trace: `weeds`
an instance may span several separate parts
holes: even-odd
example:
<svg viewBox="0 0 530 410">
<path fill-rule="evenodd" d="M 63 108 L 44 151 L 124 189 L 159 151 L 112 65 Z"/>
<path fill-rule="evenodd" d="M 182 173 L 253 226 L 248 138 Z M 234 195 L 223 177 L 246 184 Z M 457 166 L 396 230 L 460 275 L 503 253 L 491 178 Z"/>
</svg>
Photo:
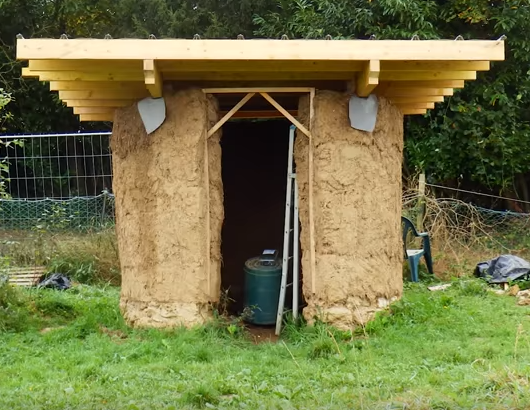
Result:
<svg viewBox="0 0 530 410">
<path fill-rule="evenodd" d="M 0 332 L 13 331 L 20 331 L 25 329 L 29 321 L 29 314 L 28 303 L 24 295 L 17 289 L 9 285 L 6 277 L 0 277 Z"/>
<path fill-rule="evenodd" d="M 199 385 L 198 387 L 193 388 L 185 393 L 183 397 L 183 402 L 194 406 L 200 408 L 210 407 L 211 408 L 216 408 L 213 406 L 219 402 L 219 393 L 210 386 L 203 385 Z"/>
<path fill-rule="evenodd" d="M 39 228 L 35 230 L 29 235 L 25 232 L 20 234 L 13 232 L 4 233 L 3 237 L 10 237 L 9 241 L 0 239 L 0 256 L 7 260 L 9 264 L 19 266 L 46 266 L 49 272 L 63 273 L 76 281 L 89 284 L 108 283 L 119 286 L 120 282 L 119 260 L 114 230 L 84 233 L 80 234 L 56 233 Z"/>
</svg>

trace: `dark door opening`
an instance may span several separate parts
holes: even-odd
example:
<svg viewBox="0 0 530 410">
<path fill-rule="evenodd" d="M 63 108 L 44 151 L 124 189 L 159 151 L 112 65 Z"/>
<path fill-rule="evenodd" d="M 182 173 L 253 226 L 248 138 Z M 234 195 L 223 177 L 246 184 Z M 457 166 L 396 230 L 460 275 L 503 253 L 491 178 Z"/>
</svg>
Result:
<svg viewBox="0 0 530 410">
<path fill-rule="evenodd" d="M 260 255 L 264 249 L 277 249 L 281 258 L 283 248 L 288 148 L 290 123 L 285 119 L 279 120 L 243 121 L 229 122 L 223 126 L 223 135 L 221 140 L 222 154 L 222 174 L 224 190 L 224 200 L 225 218 L 222 231 L 222 243 L 221 248 L 223 263 L 221 270 L 221 287 L 223 291 L 228 290 L 228 296 L 233 300 L 229 305 L 230 314 L 240 314 L 244 306 L 244 264 L 247 259 Z M 286 299 L 288 304 L 292 296 L 288 293 Z"/>
</svg>

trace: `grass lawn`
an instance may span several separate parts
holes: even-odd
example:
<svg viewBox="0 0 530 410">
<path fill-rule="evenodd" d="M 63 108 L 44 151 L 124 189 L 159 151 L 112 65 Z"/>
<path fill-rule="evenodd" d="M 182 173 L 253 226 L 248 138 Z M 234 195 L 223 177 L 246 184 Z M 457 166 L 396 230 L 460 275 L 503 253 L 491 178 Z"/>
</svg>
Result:
<svg viewBox="0 0 530 410">
<path fill-rule="evenodd" d="M 215 409 L 519 409 L 530 407 L 530 348 L 528 331 L 530 327 L 529 307 L 516 306 L 516 298 L 490 293 L 479 281 L 456 281 L 448 291 L 431 293 L 421 284 L 408 287 L 402 300 L 363 329 L 358 329 L 353 333 L 336 331 L 323 326 L 297 328 L 290 325 L 279 343 L 255 345 L 240 335 L 232 336 L 220 322 L 192 330 L 179 329 L 171 331 L 127 329 L 118 310 L 119 289 L 80 286 L 65 292 L 31 290 L 25 296 L 30 304 L 30 313 L 23 313 L 11 327 L 19 331 L 0 333 L 0 409 L 111 409 L 115 410 L 208 408 Z"/>
</svg>

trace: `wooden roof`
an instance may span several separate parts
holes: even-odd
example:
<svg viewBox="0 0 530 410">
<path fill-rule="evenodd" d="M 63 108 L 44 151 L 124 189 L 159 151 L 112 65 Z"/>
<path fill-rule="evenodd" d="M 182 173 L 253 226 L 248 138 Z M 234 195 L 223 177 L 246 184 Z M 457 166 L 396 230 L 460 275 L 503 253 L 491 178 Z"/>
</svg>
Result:
<svg viewBox="0 0 530 410">
<path fill-rule="evenodd" d="M 463 88 L 465 81 L 476 79 L 476 72 L 489 70 L 491 61 L 504 60 L 504 41 L 452 40 L 198 40 L 174 39 L 18 39 L 17 44 L 17 59 L 29 61 L 29 66 L 23 69 L 24 77 L 36 77 L 50 84 L 50 89 L 59 92 L 59 97 L 85 121 L 112 121 L 115 108 L 129 105 L 150 95 L 154 97 L 161 97 L 163 81 L 172 81 L 176 86 L 223 87 L 310 87 L 336 89 L 345 89 L 348 84 L 354 84 L 358 96 L 365 96 L 374 93 L 387 97 L 406 114 L 422 114 L 452 94 L 454 89 Z"/>
</svg>

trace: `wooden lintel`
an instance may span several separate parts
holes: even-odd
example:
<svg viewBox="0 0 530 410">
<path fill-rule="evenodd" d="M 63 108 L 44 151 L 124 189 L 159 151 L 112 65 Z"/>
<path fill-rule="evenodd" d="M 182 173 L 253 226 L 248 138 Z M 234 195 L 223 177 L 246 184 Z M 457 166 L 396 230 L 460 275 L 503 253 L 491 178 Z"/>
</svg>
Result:
<svg viewBox="0 0 530 410">
<path fill-rule="evenodd" d="M 241 110 L 232 115 L 232 118 L 244 119 L 261 118 L 263 119 L 268 118 L 284 118 L 283 114 L 276 110 L 261 110 L 245 111 Z M 289 114 L 295 117 L 299 114 L 297 110 L 288 110 Z M 221 112 L 220 115 L 225 115 L 227 112 Z"/>
<path fill-rule="evenodd" d="M 284 108 L 277 102 L 267 93 L 263 92 L 259 93 L 272 105 L 288 119 L 294 125 L 307 136 L 311 137 L 310 131 L 304 126 L 295 118 Z"/>
<path fill-rule="evenodd" d="M 370 95 L 379 84 L 380 66 L 380 60 L 372 60 L 367 62 L 363 70 L 358 77 L 356 85 L 356 92 L 358 96 L 362 97 L 366 97 Z"/>
<path fill-rule="evenodd" d="M 163 82 L 161 74 L 157 66 L 157 63 L 153 60 L 144 60 L 143 65 L 144 75 L 145 81 L 145 85 L 149 92 L 152 98 L 158 98 L 162 97 L 162 88 Z"/>
<path fill-rule="evenodd" d="M 244 93 L 263 93 L 309 93 L 312 88 L 308 87 L 245 87 L 241 88 L 204 88 L 202 92 L 209 94 L 224 94 L 231 93 L 229 94 Z"/>
<path fill-rule="evenodd" d="M 208 138 L 214 134 L 225 123 L 245 104 L 256 94 L 252 92 L 250 92 L 235 106 L 229 111 L 209 130 L 207 134 Z"/>
</svg>

